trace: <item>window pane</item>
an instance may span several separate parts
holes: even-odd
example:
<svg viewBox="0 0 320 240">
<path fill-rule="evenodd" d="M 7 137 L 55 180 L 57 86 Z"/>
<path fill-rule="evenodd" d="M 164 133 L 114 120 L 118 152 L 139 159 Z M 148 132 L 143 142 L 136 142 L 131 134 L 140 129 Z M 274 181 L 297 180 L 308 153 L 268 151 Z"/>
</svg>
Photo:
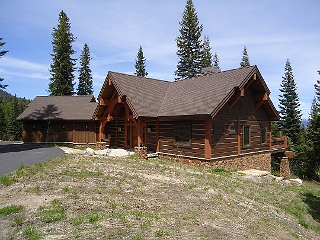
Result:
<svg viewBox="0 0 320 240">
<path fill-rule="evenodd" d="M 266 143 L 267 133 L 266 127 L 262 127 L 261 130 L 261 143 Z"/>
<path fill-rule="evenodd" d="M 244 126 L 244 146 L 246 146 L 250 145 L 250 126 Z"/>
<path fill-rule="evenodd" d="M 176 125 L 174 126 L 175 144 L 178 145 L 190 145 L 191 133 L 191 129 L 190 125 Z"/>
</svg>

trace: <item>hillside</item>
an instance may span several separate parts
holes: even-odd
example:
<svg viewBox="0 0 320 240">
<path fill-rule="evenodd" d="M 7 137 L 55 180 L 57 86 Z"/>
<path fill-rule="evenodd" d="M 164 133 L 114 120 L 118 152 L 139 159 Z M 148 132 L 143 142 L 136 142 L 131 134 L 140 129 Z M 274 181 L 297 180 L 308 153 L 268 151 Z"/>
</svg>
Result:
<svg viewBox="0 0 320 240">
<path fill-rule="evenodd" d="M 118 158 L 77 155 L 68 155 L 30 168 L 22 167 L 14 174 L 0 178 L 0 238 L 19 239 L 23 238 L 36 239 L 41 236 L 52 239 L 124 239 L 294 239 L 320 239 L 320 186 L 306 181 L 300 186 L 283 182 L 277 182 L 270 177 L 249 177 L 237 173 L 178 163 L 160 159 L 143 160 L 135 158 Z"/>
</svg>

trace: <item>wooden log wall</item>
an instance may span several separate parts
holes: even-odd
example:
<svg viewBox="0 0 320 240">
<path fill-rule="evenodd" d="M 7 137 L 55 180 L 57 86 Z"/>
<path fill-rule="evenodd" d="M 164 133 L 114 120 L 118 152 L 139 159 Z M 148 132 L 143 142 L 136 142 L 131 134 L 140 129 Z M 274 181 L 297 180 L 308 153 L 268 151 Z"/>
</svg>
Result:
<svg viewBox="0 0 320 240">
<path fill-rule="evenodd" d="M 124 147 L 125 135 L 125 125 L 124 120 L 113 120 L 113 121 L 106 123 L 110 125 L 109 131 L 110 135 L 110 146 L 115 147 Z M 121 130 L 121 131 L 118 130 L 122 129 Z"/>
<path fill-rule="evenodd" d="M 268 129 L 269 121 L 266 111 L 262 106 L 256 109 L 255 105 L 254 92 L 249 88 L 245 90 L 245 95 L 232 107 L 228 104 L 225 105 L 213 119 L 212 146 L 212 158 L 226 156 L 234 155 L 238 154 L 238 120 L 240 125 L 240 153 L 246 153 L 260 151 L 269 149 L 268 139 L 270 133 Z M 251 137 L 249 146 L 243 146 L 243 126 L 246 125 L 250 126 Z M 266 143 L 261 143 L 261 127 L 267 127 L 267 134 Z M 235 131 L 231 131 L 230 127 L 232 123 L 234 125 Z"/>
<path fill-rule="evenodd" d="M 204 141 L 205 135 L 205 120 L 188 121 L 191 127 L 191 139 L 190 146 L 180 146 L 175 144 L 174 135 L 174 124 L 185 124 L 187 121 L 159 121 L 159 136 L 160 152 L 187 156 L 204 158 L 205 152 L 205 145 Z"/>
<path fill-rule="evenodd" d="M 157 140 L 156 127 L 156 118 L 148 118 L 146 119 L 147 123 L 147 147 L 148 151 L 156 151 Z M 148 132 L 148 127 L 151 131 L 152 132 Z"/>
<path fill-rule="evenodd" d="M 27 122 L 24 124 L 25 132 L 23 141 L 26 142 L 69 142 L 80 143 L 96 143 L 96 122 L 78 122 L 74 123 L 65 121 L 67 122 L 50 122 L 48 130 L 48 122 Z M 75 135 L 73 140 L 73 127 L 75 127 Z"/>
</svg>

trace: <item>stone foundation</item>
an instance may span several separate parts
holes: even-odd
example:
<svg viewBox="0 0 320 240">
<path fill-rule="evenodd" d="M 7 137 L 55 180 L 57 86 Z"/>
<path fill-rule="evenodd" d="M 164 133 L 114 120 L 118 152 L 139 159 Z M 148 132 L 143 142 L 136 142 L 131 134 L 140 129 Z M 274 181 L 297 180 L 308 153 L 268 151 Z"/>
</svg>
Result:
<svg viewBox="0 0 320 240">
<path fill-rule="evenodd" d="M 240 155 L 213 160 L 203 160 L 187 158 L 164 155 L 160 155 L 163 157 L 170 160 L 177 161 L 185 163 L 192 163 L 198 165 L 208 166 L 216 168 L 221 168 L 229 170 L 241 170 L 256 169 L 271 172 L 271 156 L 270 152 L 265 152 L 261 153 L 255 153 L 243 155 Z"/>
<path fill-rule="evenodd" d="M 96 145 L 97 149 L 102 150 L 106 149 L 107 147 L 107 142 L 97 142 Z"/>
<path fill-rule="evenodd" d="M 147 147 L 134 147 L 135 155 L 143 159 L 147 159 Z"/>
<path fill-rule="evenodd" d="M 290 166 L 288 157 L 282 157 L 280 161 L 280 177 L 283 177 L 283 179 L 289 179 L 290 177 Z"/>
</svg>

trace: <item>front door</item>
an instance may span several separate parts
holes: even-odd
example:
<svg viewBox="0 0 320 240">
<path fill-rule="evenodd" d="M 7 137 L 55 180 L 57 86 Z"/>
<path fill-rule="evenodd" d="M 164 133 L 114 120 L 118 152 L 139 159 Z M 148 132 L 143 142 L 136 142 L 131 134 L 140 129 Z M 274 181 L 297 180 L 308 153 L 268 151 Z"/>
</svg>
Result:
<svg viewBox="0 0 320 240">
<path fill-rule="evenodd" d="M 137 135 L 136 126 L 135 128 L 134 123 L 126 123 L 125 130 L 125 148 L 132 148 L 137 145 Z"/>
</svg>

